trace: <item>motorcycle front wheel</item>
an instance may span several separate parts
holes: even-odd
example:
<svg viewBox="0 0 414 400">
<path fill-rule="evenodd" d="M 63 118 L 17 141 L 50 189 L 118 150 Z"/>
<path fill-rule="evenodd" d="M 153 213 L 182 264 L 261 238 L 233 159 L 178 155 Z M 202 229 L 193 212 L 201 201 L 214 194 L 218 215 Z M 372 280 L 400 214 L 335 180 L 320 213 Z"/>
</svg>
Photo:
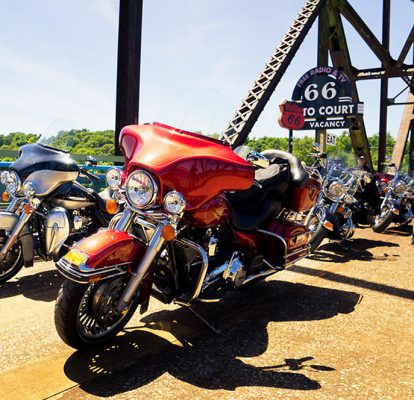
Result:
<svg viewBox="0 0 414 400">
<path fill-rule="evenodd" d="M 390 210 L 383 212 L 379 215 L 375 216 L 374 222 L 372 226 L 373 231 L 377 233 L 380 233 L 387 229 L 390 224 L 392 223 L 394 216 L 391 210 Z"/>
<path fill-rule="evenodd" d="M 316 215 L 313 215 L 308 224 L 308 227 L 311 233 L 311 236 L 309 241 L 310 249 L 309 248 L 310 253 L 313 253 L 320 245 L 325 237 L 325 230 Z"/>
<path fill-rule="evenodd" d="M 4 283 L 16 275 L 22 268 L 24 264 L 22 248 L 20 241 L 16 241 L 16 242 L 0 262 L 0 284 Z M 0 236 L 0 247 L 1 249 L 8 239 L 8 237 L 4 234 Z"/>
<path fill-rule="evenodd" d="M 134 313 L 138 305 L 139 294 L 135 296 L 126 312 L 120 313 L 117 311 L 116 306 L 129 280 L 129 275 L 125 275 L 92 283 L 88 285 L 79 284 L 69 280 L 64 281 L 58 295 L 55 306 L 55 326 L 58 333 L 62 340 L 68 345 L 76 349 L 89 349 L 103 344 L 111 339 L 122 330 Z"/>
</svg>

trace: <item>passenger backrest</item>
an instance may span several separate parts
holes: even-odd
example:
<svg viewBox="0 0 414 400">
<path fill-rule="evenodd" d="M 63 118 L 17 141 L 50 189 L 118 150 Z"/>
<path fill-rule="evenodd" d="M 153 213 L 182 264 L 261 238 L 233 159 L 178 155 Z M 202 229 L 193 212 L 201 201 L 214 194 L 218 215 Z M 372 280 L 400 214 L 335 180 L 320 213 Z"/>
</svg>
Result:
<svg viewBox="0 0 414 400">
<path fill-rule="evenodd" d="M 293 184 L 299 187 L 304 186 L 309 176 L 303 167 L 301 163 L 300 159 L 290 153 L 283 151 L 274 149 L 264 150 L 261 154 L 270 159 L 271 163 L 278 163 L 278 159 L 286 162 L 287 161 L 289 165 L 292 181 Z"/>
</svg>

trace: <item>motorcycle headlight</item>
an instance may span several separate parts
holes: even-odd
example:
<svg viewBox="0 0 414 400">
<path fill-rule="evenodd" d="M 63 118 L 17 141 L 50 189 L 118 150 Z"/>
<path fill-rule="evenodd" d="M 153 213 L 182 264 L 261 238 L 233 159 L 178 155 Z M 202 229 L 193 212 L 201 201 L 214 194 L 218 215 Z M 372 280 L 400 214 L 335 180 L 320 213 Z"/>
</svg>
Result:
<svg viewBox="0 0 414 400">
<path fill-rule="evenodd" d="M 6 183 L 8 179 L 9 172 L 7 171 L 2 171 L 1 176 L 0 174 L 0 178 L 1 184 L 6 185 Z"/>
<path fill-rule="evenodd" d="M 352 195 L 346 194 L 344 197 L 344 201 L 346 204 L 350 204 L 354 203 L 354 197 Z"/>
<path fill-rule="evenodd" d="M 20 191 L 22 182 L 21 181 L 21 180 L 15 171 L 12 171 L 8 173 L 7 181 L 5 182 L 6 186 L 6 190 L 10 195 L 14 195 L 18 192 Z"/>
<path fill-rule="evenodd" d="M 333 199 L 335 200 L 339 200 L 345 193 L 346 191 L 345 186 L 341 183 L 337 181 L 334 181 L 329 187 L 328 192 L 328 196 Z"/>
<path fill-rule="evenodd" d="M 26 181 L 23 186 L 23 192 L 26 197 L 32 197 L 35 193 L 36 191 L 34 183 L 30 181 Z"/>
<path fill-rule="evenodd" d="M 156 183 L 150 175 L 143 171 L 139 170 L 132 173 L 128 178 L 126 182 L 125 189 L 125 193 L 128 201 L 131 206 L 140 209 L 147 208 L 151 206 L 155 201 L 158 190 Z"/>
<path fill-rule="evenodd" d="M 114 190 L 118 188 L 120 188 L 119 187 L 121 183 L 121 173 L 118 169 L 114 168 L 112 168 L 108 170 L 106 174 L 106 182 L 109 187 Z"/>
<path fill-rule="evenodd" d="M 186 202 L 183 195 L 180 193 L 176 191 L 172 191 L 172 192 L 167 193 L 163 201 L 164 206 L 167 211 L 172 214 L 179 214 L 184 210 L 186 206 Z"/>
<path fill-rule="evenodd" d="M 395 189 L 394 190 L 397 195 L 403 195 L 405 192 L 407 188 L 405 183 L 401 182 L 399 182 L 395 187 Z"/>
</svg>

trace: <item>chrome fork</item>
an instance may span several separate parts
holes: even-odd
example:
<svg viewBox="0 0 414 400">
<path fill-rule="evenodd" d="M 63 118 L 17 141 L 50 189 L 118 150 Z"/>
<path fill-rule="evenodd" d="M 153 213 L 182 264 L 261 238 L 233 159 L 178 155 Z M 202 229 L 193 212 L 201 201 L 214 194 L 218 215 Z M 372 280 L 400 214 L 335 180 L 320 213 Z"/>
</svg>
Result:
<svg viewBox="0 0 414 400">
<path fill-rule="evenodd" d="M 3 260 L 8 251 L 10 250 L 16 241 L 18 236 L 26 223 L 27 223 L 29 219 L 32 214 L 32 206 L 28 211 L 25 206 L 30 203 L 24 202 L 21 203 L 22 209 L 20 216 L 8 238 L 6 242 L 0 252 L 0 260 Z M 17 208 L 15 203 L 12 207 Z"/>
</svg>

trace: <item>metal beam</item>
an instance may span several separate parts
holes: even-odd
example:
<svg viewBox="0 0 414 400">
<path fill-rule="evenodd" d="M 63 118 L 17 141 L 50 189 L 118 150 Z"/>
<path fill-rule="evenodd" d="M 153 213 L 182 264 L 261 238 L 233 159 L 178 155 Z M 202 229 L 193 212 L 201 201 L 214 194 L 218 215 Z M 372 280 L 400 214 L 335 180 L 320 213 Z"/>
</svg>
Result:
<svg viewBox="0 0 414 400">
<path fill-rule="evenodd" d="M 119 135 L 122 128 L 128 124 L 138 124 L 139 106 L 140 74 L 141 54 L 142 9 L 143 0 L 120 0 L 119 23 L 118 50 L 117 79 L 116 104 L 115 139 L 115 155 L 122 155 L 119 146 Z"/>
<path fill-rule="evenodd" d="M 392 155 L 392 162 L 395 163 L 398 168 L 401 166 L 408 137 L 413 120 L 414 116 L 414 95 L 410 92 L 407 97 L 407 103 L 413 103 L 405 105 L 404 111 L 399 130 L 394 147 Z"/>
<path fill-rule="evenodd" d="M 352 65 L 343 25 L 338 8 L 338 0 L 329 0 L 329 6 L 328 10 L 329 20 L 329 41 L 330 55 L 335 68 L 343 71 L 350 79 L 352 84 L 353 102 L 359 102 L 359 97 L 357 88 L 355 82 Z M 361 116 L 357 116 L 351 119 L 352 125 L 350 129 L 350 136 L 355 155 L 356 157 L 363 155 L 366 159 L 366 165 L 373 171 L 372 162 L 368 140 L 366 133 L 364 121 Z"/>
<path fill-rule="evenodd" d="M 359 69 L 354 72 L 354 78 L 357 80 L 381 79 L 384 78 L 392 78 L 406 76 L 414 76 L 414 65 L 406 65 L 408 66 L 403 66 L 399 69 L 390 71 L 389 69 L 385 68 L 379 68 Z"/>
<path fill-rule="evenodd" d="M 318 45 L 317 62 L 317 66 L 327 66 L 329 62 L 329 32 L 328 9 L 328 3 L 325 3 L 321 8 L 319 13 L 318 24 Z M 321 145 L 321 150 L 326 153 L 326 129 L 319 129 L 315 131 L 315 141 Z"/>
<path fill-rule="evenodd" d="M 396 61 L 392 58 L 388 50 L 384 48 L 384 47 L 365 23 L 359 15 L 353 8 L 346 0 L 337 0 L 338 7 L 341 13 L 355 29 L 381 62 L 385 66 L 389 69 L 394 71 L 397 73 L 398 69 L 395 65 Z M 410 79 L 404 76 L 401 77 L 409 86 L 411 83 Z"/>
<path fill-rule="evenodd" d="M 407 39 L 402 49 L 397 61 L 396 66 L 399 68 L 401 68 L 404 61 L 414 41 L 414 26 L 413 26 Z"/>
<path fill-rule="evenodd" d="M 378 160 L 378 171 L 381 172 L 383 168 L 383 163 L 385 162 L 387 138 L 387 125 L 388 103 L 388 78 L 381 79 L 380 94 L 380 110 L 379 133 Z M 389 53 L 390 35 L 390 0 L 383 0 L 383 9 L 382 32 L 382 43 L 384 50 Z M 386 69 L 386 65 L 383 62 L 382 67 Z"/>
<path fill-rule="evenodd" d="M 250 132 L 281 79 L 311 27 L 317 16 L 320 8 L 326 0 L 307 0 L 302 9 L 297 16 L 269 61 L 249 91 L 247 95 L 222 134 L 221 139 L 226 141 L 234 148 L 244 143 Z"/>
</svg>

